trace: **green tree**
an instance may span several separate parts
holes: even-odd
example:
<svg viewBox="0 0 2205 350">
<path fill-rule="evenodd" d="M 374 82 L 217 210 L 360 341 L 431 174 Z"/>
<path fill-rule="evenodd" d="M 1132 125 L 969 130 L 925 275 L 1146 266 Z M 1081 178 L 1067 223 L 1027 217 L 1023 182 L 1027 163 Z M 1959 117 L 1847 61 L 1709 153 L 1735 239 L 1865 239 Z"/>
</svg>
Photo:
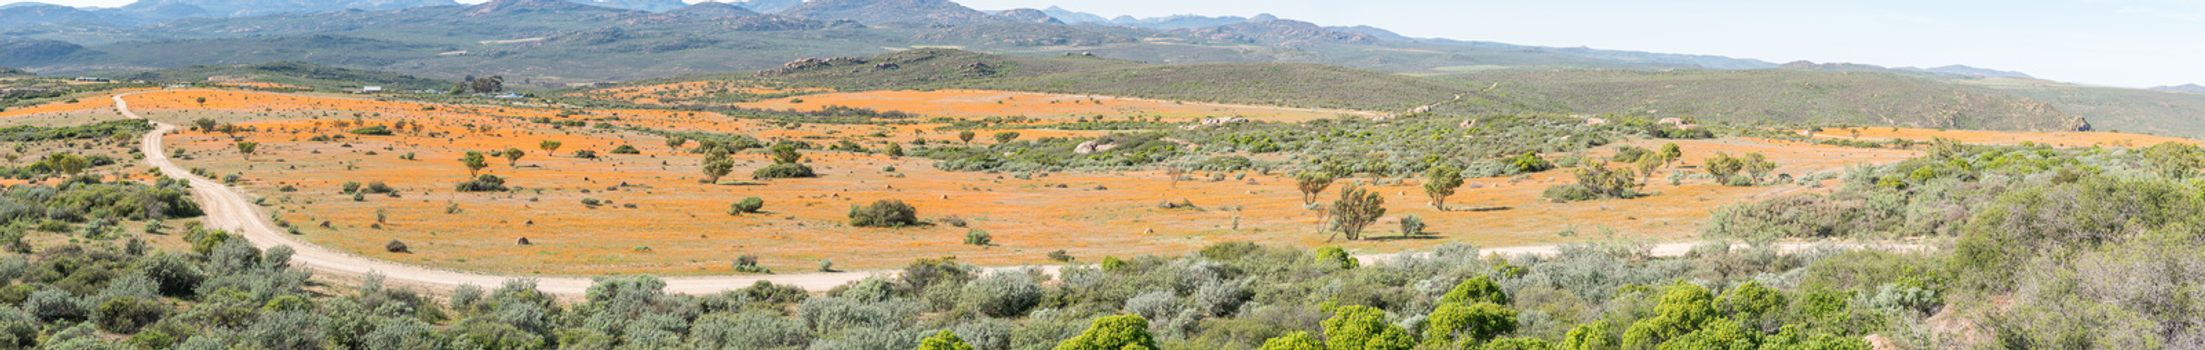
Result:
<svg viewBox="0 0 2205 350">
<path fill-rule="evenodd" d="M 976 133 L 970 130 L 961 131 L 958 135 L 959 140 L 964 143 L 969 145 L 972 140 L 976 137 Z"/>
<path fill-rule="evenodd" d="M 1712 294 L 1706 289 L 1697 285 L 1679 282 L 1667 287 L 1656 306 L 1654 316 L 1633 323 L 1623 334 L 1623 347 L 1627 349 L 1643 349 L 1652 348 L 1669 340 L 1700 329 L 1702 325 L 1717 317 Z"/>
<path fill-rule="evenodd" d="M 1765 287 L 1756 281 L 1749 281 L 1732 288 L 1717 298 L 1715 303 L 1722 312 L 1730 318 L 1745 323 L 1749 326 L 1758 327 L 1772 314 L 1783 311 L 1787 304 L 1784 295 L 1779 291 Z"/>
<path fill-rule="evenodd" d="M 680 151 L 684 145 L 685 145 L 689 142 L 688 138 L 680 136 L 666 137 L 665 143 L 669 148 L 675 151 Z"/>
<path fill-rule="evenodd" d="M 1758 348 L 1756 336 L 1735 321 L 1727 319 L 1717 318 L 1709 321 L 1701 327 L 1691 332 L 1663 342 L 1657 348 L 1661 350 L 1753 350 Z"/>
<path fill-rule="evenodd" d="M 544 140 L 539 143 L 539 149 L 546 151 L 546 154 L 555 155 L 557 150 L 562 147 L 563 144 L 559 141 L 551 140 Z"/>
<path fill-rule="evenodd" d="M 801 162 L 803 158 L 801 154 L 793 144 L 783 143 L 775 145 L 770 148 L 770 160 L 776 164 L 793 164 Z"/>
<path fill-rule="evenodd" d="M 899 158 L 905 155 L 905 151 L 899 143 L 889 142 L 884 147 L 884 153 L 892 158 Z"/>
<path fill-rule="evenodd" d="M 470 172 L 470 177 L 474 177 L 479 175 L 479 171 L 489 166 L 483 153 L 474 151 L 468 151 L 460 160 L 464 166 L 466 166 Z"/>
<path fill-rule="evenodd" d="M 1568 331 L 1561 345 L 1558 350 L 1604 350 L 1616 348 L 1612 332 L 1607 321 L 1597 321 L 1591 323 L 1581 324 Z"/>
<path fill-rule="evenodd" d="M 1769 173 L 1773 172 L 1777 167 L 1775 163 L 1768 161 L 1763 154 L 1756 152 L 1747 154 L 1744 161 L 1745 165 L 1744 169 L 1751 177 L 1754 183 L 1761 183 L 1765 181 Z"/>
<path fill-rule="evenodd" d="M 206 118 L 201 118 L 193 121 L 196 130 L 203 132 L 214 132 L 219 123 L 214 120 Z"/>
<path fill-rule="evenodd" d="M 1404 350 L 1414 346 L 1412 344 L 1395 344 L 1396 338 L 1407 338 L 1406 331 L 1399 327 L 1387 322 L 1385 312 L 1377 308 L 1358 306 L 1341 306 L 1335 310 L 1335 315 L 1321 322 L 1327 346 L 1331 350 L 1368 350 L 1383 349 Z"/>
<path fill-rule="evenodd" d="M 1476 342 L 1483 342 L 1492 338 L 1515 331 L 1517 324 L 1517 312 L 1504 306 L 1488 302 L 1480 302 L 1468 305 L 1450 302 L 1442 304 L 1429 315 L 1424 335 L 1427 342 L 1436 341 L 1451 343 L 1464 339 Z"/>
<path fill-rule="evenodd" d="M 1077 337 L 1062 342 L 1053 350 L 1155 350 L 1159 348 L 1156 342 L 1148 332 L 1148 322 L 1138 315 L 1126 314 L 1097 318 L 1090 327 Z"/>
<path fill-rule="evenodd" d="M 1017 139 L 1022 135 L 1017 132 L 1004 131 L 1006 132 L 999 132 L 993 135 L 995 141 L 1000 144 L 1009 143 Z"/>
<path fill-rule="evenodd" d="M 259 145 L 257 142 L 237 142 L 235 145 L 236 148 L 245 159 L 250 160 L 250 156 L 256 152 Z"/>
<path fill-rule="evenodd" d="M 509 161 L 509 166 L 513 167 L 517 167 L 517 161 L 521 159 L 525 156 L 525 152 L 517 147 L 509 147 L 501 152 L 500 155 Z"/>
<path fill-rule="evenodd" d="M 1555 347 L 1550 343 L 1544 340 L 1534 338 L 1518 337 L 1511 337 L 1496 339 L 1487 343 L 1482 348 L 1482 350 L 1551 350 Z"/>
<path fill-rule="evenodd" d="M 1511 302 L 1510 297 L 1494 282 L 1489 277 L 1483 276 L 1473 277 L 1459 283 L 1443 296 L 1440 302 L 1445 303 L 1471 304 L 1478 303 L 1490 303 L 1506 305 Z"/>
<path fill-rule="evenodd" d="M 1296 174 L 1295 178 L 1298 191 L 1302 194 L 1302 199 L 1305 205 L 1315 203 L 1317 199 L 1317 195 L 1327 188 L 1331 186 L 1335 179 L 1329 172 L 1309 171 Z"/>
<path fill-rule="evenodd" d="M 731 173 L 734 167 L 734 161 L 725 153 L 716 149 L 708 152 L 707 156 L 702 161 L 702 165 L 701 170 L 706 177 L 705 182 L 716 184 L 718 180 Z"/>
<path fill-rule="evenodd" d="M 1657 154 L 1658 157 L 1663 160 L 1665 165 L 1676 162 L 1682 159 L 1683 154 L 1679 145 L 1675 143 L 1667 143 L 1662 146 Z"/>
<path fill-rule="evenodd" d="M 1323 344 L 1304 331 L 1297 331 L 1282 336 L 1273 338 L 1266 340 L 1259 350 L 1325 350 Z"/>
<path fill-rule="evenodd" d="M 1431 168 L 1427 173 L 1427 178 L 1423 186 L 1424 191 L 1431 199 L 1431 203 L 1434 208 L 1444 211 L 1446 210 L 1444 203 L 1446 198 L 1455 194 L 1458 188 L 1463 185 L 1464 181 L 1461 170 L 1451 165 L 1442 165 Z"/>
<path fill-rule="evenodd" d="M 973 350 L 974 348 L 956 335 L 955 333 L 948 330 L 943 330 L 931 336 L 922 339 L 916 350 Z"/>
<path fill-rule="evenodd" d="M 1345 269 L 1351 269 L 1359 267 L 1360 261 L 1340 247 L 1327 246 L 1316 249 L 1315 259 L 1320 262 L 1328 262 Z"/>
<path fill-rule="evenodd" d="M 45 164 L 51 169 L 72 176 L 79 174 L 91 165 L 88 158 L 72 153 L 56 153 L 48 155 L 45 159 L 40 162 Z"/>
<path fill-rule="evenodd" d="M 1330 211 L 1336 229 L 1345 235 L 1347 240 L 1357 240 L 1361 238 L 1362 231 L 1385 214 L 1384 200 L 1380 194 L 1366 190 L 1360 186 L 1350 185 L 1341 192 L 1341 198 L 1335 201 Z"/>
</svg>

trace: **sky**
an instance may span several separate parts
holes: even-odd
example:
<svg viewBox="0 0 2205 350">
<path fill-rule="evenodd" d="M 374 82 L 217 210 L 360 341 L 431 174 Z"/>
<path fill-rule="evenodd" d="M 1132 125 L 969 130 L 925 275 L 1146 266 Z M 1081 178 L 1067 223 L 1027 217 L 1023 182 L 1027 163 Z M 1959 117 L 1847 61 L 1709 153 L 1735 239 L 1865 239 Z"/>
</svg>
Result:
<svg viewBox="0 0 2205 350">
<path fill-rule="evenodd" d="M 2205 0 L 1484 0 L 956 0 L 982 10 L 1056 6 L 1111 17 L 1119 15 L 1146 17 L 1182 14 L 1253 16 L 1262 13 L 1327 25 L 1371 25 L 1411 36 L 1504 42 L 1515 44 L 1717 55 L 1764 60 L 1779 63 L 1801 60 L 1927 67 L 1956 64 L 2024 72 L 2043 79 L 2132 88 L 2205 82 Z M 120 6 L 132 0 L 42 0 L 72 6 Z"/>
</svg>

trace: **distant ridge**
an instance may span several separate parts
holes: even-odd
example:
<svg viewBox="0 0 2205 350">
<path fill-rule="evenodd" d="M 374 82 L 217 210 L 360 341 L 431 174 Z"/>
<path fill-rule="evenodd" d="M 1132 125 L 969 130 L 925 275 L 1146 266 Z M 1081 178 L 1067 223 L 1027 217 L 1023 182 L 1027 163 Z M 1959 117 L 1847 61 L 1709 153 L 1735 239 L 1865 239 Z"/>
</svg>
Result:
<svg viewBox="0 0 2205 350">
<path fill-rule="evenodd" d="M 2151 88 L 2151 90 L 2170 92 L 2186 93 L 2201 94 L 2205 94 L 2205 85 L 2201 85 L 2193 83 L 2188 84 L 2169 86 L 2164 86 Z"/>
<path fill-rule="evenodd" d="M 891 24 L 948 25 L 967 24 L 990 20 L 996 18 L 987 14 L 947 0 L 810 0 L 781 14 L 825 21 L 848 20 L 870 25 Z"/>
<path fill-rule="evenodd" d="M 1806 70 L 1836 72 L 1875 72 L 1913 74 L 1974 78 L 2010 78 L 2035 79 L 2030 75 L 2020 72 L 1999 70 L 1959 65 L 1950 65 L 1931 68 L 1902 67 L 1894 68 L 1868 64 L 1833 62 L 1829 63 L 1819 63 L 1808 61 L 1797 61 L 1780 65 L 1778 69 Z"/>
</svg>

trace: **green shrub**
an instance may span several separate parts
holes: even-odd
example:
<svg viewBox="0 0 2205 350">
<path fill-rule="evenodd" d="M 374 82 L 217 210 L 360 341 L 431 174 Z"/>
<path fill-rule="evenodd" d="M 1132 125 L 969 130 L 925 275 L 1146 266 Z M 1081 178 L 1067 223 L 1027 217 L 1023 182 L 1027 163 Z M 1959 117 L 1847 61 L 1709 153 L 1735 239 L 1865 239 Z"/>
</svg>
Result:
<svg viewBox="0 0 2205 350">
<path fill-rule="evenodd" d="M 761 210 L 764 204 L 762 198 L 753 196 L 754 197 L 747 197 L 737 202 L 731 204 L 730 214 L 735 215 L 757 213 Z"/>
<path fill-rule="evenodd" d="M 379 125 L 375 125 L 351 130 L 350 133 L 360 135 L 386 136 L 393 135 L 393 132 L 387 126 Z"/>
<path fill-rule="evenodd" d="M 1044 296 L 1041 287 L 1023 271 L 1003 271 L 991 273 L 978 279 L 965 283 L 959 296 L 959 304 L 961 308 L 992 317 L 1014 317 L 1025 314 L 1027 310 L 1039 304 Z"/>
<path fill-rule="evenodd" d="M 1096 319 L 1089 328 L 1078 336 L 1060 343 L 1053 350 L 1121 350 L 1144 349 L 1161 349 L 1148 331 L 1149 323 L 1138 315 L 1115 315 Z"/>
<path fill-rule="evenodd" d="M 484 174 L 479 176 L 473 180 L 461 183 L 456 186 L 456 190 L 462 192 L 497 192 L 506 191 L 505 182 L 503 178 L 493 175 Z"/>
<path fill-rule="evenodd" d="M 964 240 L 964 244 L 979 246 L 988 246 L 992 245 L 992 235 L 985 231 L 976 229 L 967 231 Z"/>
<path fill-rule="evenodd" d="M 124 334 L 135 333 L 141 328 L 149 325 L 167 316 L 169 307 L 156 300 L 147 300 L 129 296 L 120 296 L 108 300 L 100 305 L 93 311 L 92 320 L 102 329 L 110 332 Z"/>
<path fill-rule="evenodd" d="M 880 200 L 864 206 L 853 206 L 849 213 L 850 225 L 858 227 L 899 227 L 916 225 L 918 221 L 915 208 L 899 200 Z"/>
<path fill-rule="evenodd" d="M 809 178 L 817 176 L 813 169 L 807 165 L 796 163 L 779 163 L 766 166 L 754 171 L 752 177 L 759 180 L 794 178 Z"/>
</svg>

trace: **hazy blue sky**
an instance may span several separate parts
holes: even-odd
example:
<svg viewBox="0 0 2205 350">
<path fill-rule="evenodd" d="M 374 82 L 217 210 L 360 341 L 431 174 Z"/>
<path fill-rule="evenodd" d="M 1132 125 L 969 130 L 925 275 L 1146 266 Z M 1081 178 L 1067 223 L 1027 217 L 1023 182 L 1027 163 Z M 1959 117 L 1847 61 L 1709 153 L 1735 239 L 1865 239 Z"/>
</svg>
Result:
<svg viewBox="0 0 2205 350">
<path fill-rule="evenodd" d="M 1372 25 L 1408 35 L 1551 46 L 1569 46 L 1733 56 L 1774 61 L 1858 62 L 1891 66 L 1935 66 L 1953 64 L 2022 71 L 2046 79 L 2119 86 L 2140 87 L 2205 81 L 2205 0 L 1659 0 L 959 0 L 970 7 L 988 10 L 1055 5 L 1108 16 L 1127 14 L 1141 17 L 1182 14 L 1251 16 L 1262 12 L 1329 25 Z M 131 0 L 48 0 L 75 6 L 119 6 Z"/>
</svg>

